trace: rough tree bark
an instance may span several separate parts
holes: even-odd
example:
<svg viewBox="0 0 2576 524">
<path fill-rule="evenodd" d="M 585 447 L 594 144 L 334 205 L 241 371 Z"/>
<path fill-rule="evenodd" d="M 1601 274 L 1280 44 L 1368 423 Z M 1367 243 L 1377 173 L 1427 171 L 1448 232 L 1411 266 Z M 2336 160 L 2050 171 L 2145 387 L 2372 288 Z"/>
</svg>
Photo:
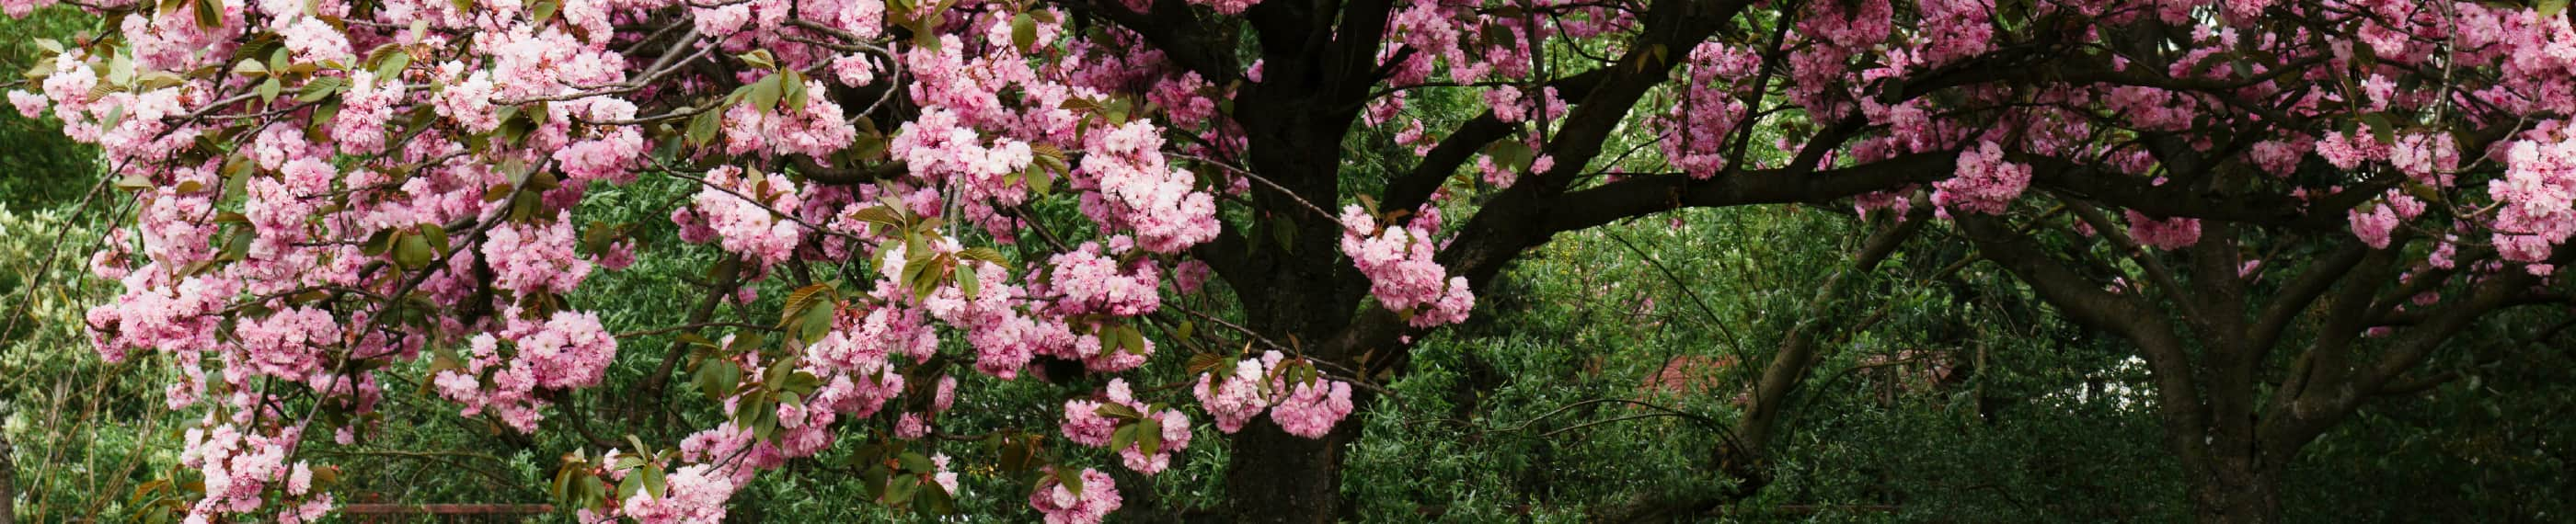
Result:
<svg viewBox="0 0 2576 524">
<path fill-rule="evenodd" d="M 5 435 L 0 435 L 0 524 L 15 524 L 14 505 L 16 494 L 14 483 L 15 468 L 12 460 L 13 448 Z"/>
</svg>

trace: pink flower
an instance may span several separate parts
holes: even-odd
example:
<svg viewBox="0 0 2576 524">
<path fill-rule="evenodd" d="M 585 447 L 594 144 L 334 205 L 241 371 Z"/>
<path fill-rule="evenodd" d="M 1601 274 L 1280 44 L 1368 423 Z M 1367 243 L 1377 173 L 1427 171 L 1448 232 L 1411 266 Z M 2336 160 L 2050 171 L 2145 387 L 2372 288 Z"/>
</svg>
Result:
<svg viewBox="0 0 2576 524">
<path fill-rule="evenodd" d="M 2493 239 L 2501 255 L 2509 261 L 2536 262 L 2546 259 L 2550 250 L 2576 233 L 2576 141 L 2541 142 L 2530 140 L 2519 140 L 2512 143 L 2505 156 L 2505 177 L 2489 182 L 2489 193 L 2502 207 L 2495 213 Z"/>
<path fill-rule="evenodd" d="M 1100 244 L 1087 242 L 1074 251 L 1055 255 L 1049 258 L 1054 291 L 1065 296 L 1056 302 L 1056 312 L 1067 315 L 1097 313 L 1126 317 L 1150 314 L 1160 309 L 1159 273 L 1152 265 L 1138 264 L 1125 269 L 1114 259 L 1104 256 Z"/>
<path fill-rule="evenodd" d="M 1265 368 L 1259 359 L 1246 359 L 1237 362 L 1232 373 L 1220 377 L 1214 373 L 1200 375 L 1194 390 L 1194 394 L 1222 432 L 1230 434 L 1240 430 L 1242 425 L 1268 408 L 1269 403 L 1262 393 L 1262 379 Z"/>
<path fill-rule="evenodd" d="M 1208 264 L 1200 260 L 1193 259 L 1182 262 L 1175 267 L 1173 280 L 1177 290 L 1184 295 L 1195 294 L 1208 279 L 1212 273 L 1211 268 Z"/>
<path fill-rule="evenodd" d="M 2133 210 L 2126 210 L 2125 217 L 2131 226 L 2129 232 L 2133 240 L 2144 246 L 2170 250 L 2189 246 L 2197 242 L 2200 232 L 2199 219 L 2184 217 L 2160 219 L 2150 217 Z"/>
<path fill-rule="evenodd" d="M 1464 277 L 1450 277 L 1433 258 L 1438 249 L 1428 238 L 1429 232 L 1417 224 L 1380 228 L 1375 219 L 1356 205 L 1345 206 L 1342 221 L 1344 231 L 1340 249 L 1372 283 L 1371 294 L 1388 309 L 1412 315 L 1410 323 L 1419 328 L 1457 323 L 1466 320 L 1474 297 Z"/>
<path fill-rule="evenodd" d="M 484 259 L 495 273 L 494 286 L 522 293 L 543 292 L 559 294 L 570 293 L 592 272 L 592 263 L 576 256 L 577 239 L 568 214 L 560 214 L 553 220 L 538 224 L 505 224 L 490 229 L 482 248 Z"/>
<path fill-rule="evenodd" d="M 12 90 L 7 94 L 11 104 L 25 118 L 33 119 L 41 117 L 47 105 L 47 100 L 41 95 L 21 90 Z"/>
<path fill-rule="evenodd" d="M 1245 10 L 1259 3 L 1262 0 L 1191 0 L 1190 3 L 1208 6 L 1220 14 L 1233 15 L 1241 13 Z"/>
<path fill-rule="evenodd" d="M 1188 418 L 1176 409 L 1154 410 L 1147 404 L 1134 398 L 1124 378 L 1113 378 L 1105 393 L 1106 402 L 1079 399 L 1067 401 L 1065 405 L 1065 419 L 1059 427 L 1068 440 L 1085 446 L 1104 447 L 1113 443 L 1115 433 L 1122 430 L 1133 431 L 1143 428 L 1142 420 L 1121 420 L 1099 414 L 1105 406 L 1119 406 L 1153 421 L 1160 426 L 1157 436 L 1162 440 L 1154 453 L 1145 453 L 1142 437 L 1117 450 L 1126 466 L 1131 470 L 1150 475 L 1168 468 L 1170 456 L 1188 446 L 1191 435 Z"/>
<path fill-rule="evenodd" d="M 282 31 L 284 47 L 292 52 L 296 62 L 316 63 L 328 61 L 335 61 L 345 64 L 350 63 L 354 57 L 349 41 L 340 32 L 318 17 L 304 17 L 299 21 L 287 26 Z"/>
<path fill-rule="evenodd" d="M 2403 192 L 2391 189 L 2379 204 L 2354 209 L 2348 212 L 2352 230 L 2356 236 L 2375 248 L 2387 248 L 2390 242 L 2390 234 L 2403 220 L 2412 219 L 2424 210 L 2424 204 Z"/>
<path fill-rule="evenodd" d="M 264 319 L 246 319 L 237 326 L 234 333 L 241 341 L 241 360 L 259 374 L 300 382 L 310 373 L 319 372 L 328 349 L 339 347 L 340 330 L 337 319 L 328 312 L 307 307 L 296 307 L 280 311 Z"/>
<path fill-rule="evenodd" d="M 641 493 L 625 499 L 619 509 L 623 514 L 640 522 L 658 524 L 685 523 L 714 523 L 723 521 L 727 513 L 725 504 L 738 488 L 732 478 L 718 473 L 713 465 L 706 464 L 694 464 L 678 468 L 665 476 L 663 493 Z"/>
<path fill-rule="evenodd" d="M 1287 385 L 1288 394 L 1271 409 L 1272 420 L 1288 433 L 1308 438 L 1322 438 L 1338 422 L 1354 409 L 1348 384 L 1326 380 L 1319 380 L 1313 383 L 1296 383 Z"/>
<path fill-rule="evenodd" d="M 778 174 L 746 173 L 732 166 L 721 166 L 708 172 L 704 181 L 706 186 L 693 198 L 694 208 L 698 213 L 690 218 L 701 217 L 726 251 L 744 255 L 764 266 L 785 262 L 804 238 L 805 228 L 797 222 L 783 218 L 798 213 L 804 200 L 802 186 Z"/>
<path fill-rule="evenodd" d="M 1083 484 L 1078 492 L 1070 489 L 1056 480 L 1053 467 L 1049 467 L 1047 475 L 1042 476 L 1035 491 L 1030 496 L 1030 505 L 1041 512 L 1046 524 L 1095 524 L 1103 521 L 1107 515 L 1120 507 L 1121 501 L 1112 477 L 1086 467 L 1079 474 Z"/>
<path fill-rule="evenodd" d="M 2007 207 L 2028 185 L 2031 175 L 2031 167 L 2003 161 L 2001 146 L 1991 141 L 1984 141 L 1977 149 L 1961 153 L 1958 159 L 1954 178 L 1934 182 L 1935 190 L 1931 198 L 1934 204 L 1943 208 L 1975 213 L 2002 214 Z"/>
<path fill-rule="evenodd" d="M 518 339 L 519 358 L 527 362 L 534 372 L 537 385 L 548 388 L 565 389 L 592 386 L 600 381 L 608 364 L 614 359 L 617 348 L 617 341 L 602 328 L 596 315 L 585 312 L 558 311 L 532 332 Z"/>
</svg>

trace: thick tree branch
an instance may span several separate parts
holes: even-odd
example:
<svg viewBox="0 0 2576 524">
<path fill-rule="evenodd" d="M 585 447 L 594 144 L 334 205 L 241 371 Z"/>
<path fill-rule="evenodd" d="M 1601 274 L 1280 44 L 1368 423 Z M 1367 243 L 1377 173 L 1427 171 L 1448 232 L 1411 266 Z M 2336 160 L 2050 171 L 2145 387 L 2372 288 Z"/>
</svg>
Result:
<svg viewBox="0 0 2576 524">
<path fill-rule="evenodd" d="M 1998 218 L 1970 214 L 1957 216 L 1957 224 L 1982 253 L 2027 284 L 2047 302 L 2079 324 L 2122 334 L 2139 347 L 2147 362 L 2155 385 L 2156 407 L 2170 444 L 2191 471 L 2206 467 L 2210 462 L 2209 445 L 2205 440 L 2208 412 L 2199 395 L 2196 376 L 2184 344 L 2165 321 L 2165 315 L 2141 304 L 2133 297 L 2111 293 L 2052 259 L 2032 238 L 2011 229 Z"/>
</svg>

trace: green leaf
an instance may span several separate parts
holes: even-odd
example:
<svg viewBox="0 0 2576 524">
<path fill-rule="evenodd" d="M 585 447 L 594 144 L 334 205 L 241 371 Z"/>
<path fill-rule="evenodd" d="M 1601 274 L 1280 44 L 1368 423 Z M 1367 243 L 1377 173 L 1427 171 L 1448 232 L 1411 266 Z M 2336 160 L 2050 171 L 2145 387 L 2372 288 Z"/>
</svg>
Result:
<svg viewBox="0 0 2576 524">
<path fill-rule="evenodd" d="M 2569 4 L 2569 0 L 2540 0 L 2535 4 L 2535 8 L 2540 18 L 2545 19 L 2556 16 L 2565 11 Z"/>
<path fill-rule="evenodd" d="M 448 235 L 444 228 L 436 224 L 422 223 L 415 226 L 415 231 L 419 233 L 426 238 L 429 246 L 434 249 L 434 253 L 440 256 L 444 256 L 452 251 Z"/>
<path fill-rule="evenodd" d="M 643 481 L 643 488 L 647 493 L 656 498 L 661 497 L 666 491 L 666 483 L 661 466 L 646 466 L 640 470 Z"/>
<path fill-rule="evenodd" d="M 1149 456 L 1159 453 L 1163 443 L 1160 417 L 1145 417 L 1136 424 L 1137 431 L 1137 444 L 1141 453 Z"/>
<path fill-rule="evenodd" d="M 714 359 L 704 360 L 692 379 L 696 386 L 710 399 L 720 402 L 739 387 L 742 374 L 741 369 L 729 361 Z"/>
<path fill-rule="evenodd" d="M 577 470 L 570 467 L 566 467 L 559 470 L 552 483 L 549 491 L 550 499 L 570 506 L 573 502 L 565 497 L 568 488 Z"/>
<path fill-rule="evenodd" d="M 905 471 L 917 474 L 927 474 L 935 471 L 934 464 L 929 458 L 918 453 L 906 451 L 900 454 L 897 459 Z"/>
<path fill-rule="evenodd" d="M 808 372 L 799 371 L 789 374 L 779 387 L 781 391 L 796 395 L 809 395 L 820 388 L 823 383 L 820 378 Z"/>
<path fill-rule="evenodd" d="M 1119 425 L 1114 432 L 1109 447 L 1110 451 L 1123 450 L 1135 445 L 1138 438 L 1138 429 L 1141 424 L 1133 423 Z"/>
<path fill-rule="evenodd" d="M 807 310 L 830 298 L 824 294 L 833 290 L 828 284 L 819 282 L 796 289 L 789 294 L 782 309 L 781 326 L 786 327 L 791 325 L 800 318 L 805 316 Z"/>
<path fill-rule="evenodd" d="M 396 244 L 393 253 L 396 264 L 405 269 L 416 269 L 424 267 L 431 263 L 435 256 L 428 241 L 420 235 L 403 235 Z"/>
<path fill-rule="evenodd" d="M 946 492 L 945 488 L 935 483 L 925 485 L 926 489 L 921 490 L 915 497 L 918 501 L 914 506 L 921 511 L 934 515 L 947 515 L 955 513 L 954 496 Z"/>
<path fill-rule="evenodd" d="M 245 58 L 236 63 L 232 68 L 231 72 L 238 75 L 247 76 L 255 76 L 267 74 L 268 70 L 266 66 L 255 60 Z"/>
<path fill-rule="evenodd" d="M 397 49 L 388 55 L 374 70 L 380 81 L 388 81 L 399 78 L 400 73 L 406 69 L 412 60 L 410 52 Z"/>
<path fill-rule="evenodd" d="M 1008 472 L 1024 471 L 1030 468 L 1036 452 L 1034 440 L 1026 439 L 1014 439 L 1006 437 L 998 440 L 999 444 L 999 465 L 1002 470 Z"/>
<path fill-rule="evenodd" d="M 686 140 L 689 145 L 696 146 L 704 145 L 710 142 L 719 130 L 721 122 L 721 111 L 711 108 L 702 111 L 692 118 L 687 131 Z"/>
<path fill-rule="evenodd" d="M 850 218 L 898 229 L 905 227 L 905 219 L 901 216 L 900 212 L 889 206 L 874 206 L 861 209 L 851 213 Z"/>
<path fill-rule="evenodd" d="M 223 19 L 221 6 L 217 4 L 215 0 L 193 0 L 195 20 L 200 27 L 211 31 L 218 29 L 222 26 Z"/>
<path fill-rule="evenodd" d="M 1190 374 L 1207 373 L 1213 371 L 1229 371 L 1235 364 L 1234 359 L 1220 355 L 1205 353 L 1192 354 L 1184 369 Z"/>
<path fill-rule="evenodd" d="M 338 91 L 344 85 L 344 80 L 338 77 L 317 77 L 308 81 L 299 90 L 296 100 L 300 102 L 314 102 L 322 99 Z"/>
<path fill-rule="evenodd" d="M 965 298 L 972 300 L 979 296 L 980 282 L 973 269 L 972 264 L 958 264 L 957 269 L 957 283 Z"/>
<path fill-rule="evenodd" d="M 1039 196 L 1045 196 L 1051 193 L 1053 181 L 1053 175 L 1046 169 L 1031 169 L 1026 176 L 1026 181 L 1031 192 Z"/>
<path fill-rule="evenodd" d="M 1497 166 L 1513 172 L 1526 171 L 1534 160 L 1534 151 L 1525 143 L 1515 139 L 1505 139 L 1494 143 L 1487 148 L 1486 153 L 1492 157 Z"/>
<path fill-rule="evenodd" d="M 1132 408 L 1122 404 L 1114 403 L 1105 403 L 1095 409 L 1095 413 L 1101 416 L 1124 420 L 1133 420 L 1142 418 L 1142 414 Z"/>
<path fill-rule="evenodd" d="M 252 228 L 246 225 L 234 229 L 231 237 L 224 245 L 221 261 L 236 261 L 246 259 L 251 245 L 257 236 Z"/>
<path fill-rule="evenodd" d="M 1029 49 L 1036 41 L 1036 34 L 1035 19 L 1029 14 L 1024 12 L 1012 17 L 1012 41 L 1017 49 L 1024 50 Z"/>
<path fill-rule="evenodd" d="M 975 247 L 960 251 L 957 256 L 964 259 L 985 261 L 1000 265 L 1009 264 L 1002 252 L 993 248 L 987 247 Z"/>
<path fill-rule="evenodd" d="M 917 492 L 921 482 L 919 476 L 906 475 L 894 477 L 891 481 L 884 497 L 886 503 L 892 505 L 902 505 L 909 501 Z"/>
<path fill-rule="evenodd" d="M 2394 137 L 2395 127 L 2386 113 L 2370 113 L 2362 116 L 2363 122 L 2367 124 L 2379 144 L 2394 144 L 2396 141 Z"/>
<path fill-rule="evenodd" d="M 802 111 L 806 105 L 809 96 L 801 74 L 791 69 L 782 72 L 783 93 L 781 101 L 787 111 Z"/>
<path fill-rule="evenodd" d="M 1141 331 L 1132 326 L 1121 327 L 1118 334 L 1121 338 L 1120 345 L 1124 350 L 1137 355 L 1146 355 L 1148 348 L 1142 336 Z"/>
<path fill-rule="evenodd" d="M 453 348 L 442 346 L 434 350 L 430 374 L 433 376 L 442 371 L 466 369 L 466 362 L 457 354 Z"/>
<path fill-rule="evenodd" d="M 397 229 L 388 228 L 377 231 L 362 243 L 361 248 L 362 254 L 370 256 L 381 256 L 392 249 Z"/>
<path fill-rule="evenodd" d="M 556 0 L 539 0 L 531 6 L 531 14 L 530 23 L 535 24 L 542 24 L 550 19 L 560 6 Z"/>
<path fill-rule="evenodd" d="M 629 474 L 624 479 L 617 488 L 617 498 L 622 500 L 632 498 L 638 494 L 642 488 L 642 476 Z"/>
<path fill-rule="evenodd" d="M 779 75 L 773 74 L 761 79 L 751 86 L 749 101 L 755 109 L 765 113 L 773 111 L 782 95 L 782 84 Z"/>
<path fill-rule="evenodd" d="M 747 64 L 761 69 L 772 70 L 777 69 L 773 55 L 765 49 L 759 49 L 737 56 Z"/>
</svg>

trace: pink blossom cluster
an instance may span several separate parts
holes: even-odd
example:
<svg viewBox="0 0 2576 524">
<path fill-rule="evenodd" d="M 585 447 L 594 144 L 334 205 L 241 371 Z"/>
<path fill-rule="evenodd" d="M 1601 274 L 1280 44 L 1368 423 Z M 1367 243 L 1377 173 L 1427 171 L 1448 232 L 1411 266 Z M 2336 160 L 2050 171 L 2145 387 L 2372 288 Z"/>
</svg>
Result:
<svg viewBox="0 0 2576 524">
<path fill-rule="evenodd" d="M 2455 171 L 2459 168 L 2460 158 L 2457 142 L 2451 135 L 2440 133 L 2417 133 L 2403 136 L 2391 149 L 2389 162 L 2418 183 L 2439 188 L 2446 188 L 2454 185 Z"/>
<path fill-rule="evenodd" d="M 638 522 L 650 524 L 703 523 L 723 522 L 727 513 L 725 504 L 738 488 L 733 479 L 716 473 L 714 467 L 708 464 L 691 464 L 677 469 L 665 476 L 663 493 L 643 493 L 625 499 L 620 509 L 623 515 Z"/>
<path fill-rule="evenodd" d="M 2500 254 L 2511 261 L 2538 262 L 2548 258 L 2550 251 L 2576 233 L 2576 140 L 2516 140 L 2509 145 L 2504 159 L 2505 177 L 2489 182 L 2488 194 L 2502 205 L 2493 218 L 2493 240 Z"/>
<path fill-rule="evenodd" d="M 579 131 L 572 127 L 543 129 L 538 138 L 541 143 L 561 145 L 549 156 L 558 163 L 568 179 L 579 182 L 598 180 L 626 183 L 634 180 L 633 172 L 648 150 L 640 131 L 632 126 L 584 126 Z M 635 103 L 613 98 L 585 98 L 549 107 L 553 114 L 549 118 L 585 122 L 616 122 L 633 120 L 637 116 Z M 846 141 L 849 135 L 845 132 L 840 136 Z"/>
<path fill-rule="evenodd" d="M 1194 4 L 1207 6 L 1219 13 L 1230 15 L 1239 14 L 1254 5 L 1258 4 L 1261 0 L 1190 0 Z"/>
<path fill-rule="evenodd" d="M 228 370 L 248 371 L 289 381 L 303 381 L 309 374 L 320 372 L 328 348 L 340 346 L 340 328 L 335 317 L 328 312 L 307 307 L 297 307 L 275 313 L 265 318 L 242 320 L 233 332 L 240 341 L 239 365 L 227 366 Z"/>
<path fill-rule="evenodd" d="M 1728 149 L 1738 125 L 1745 118 L 1747 109 L 1729 87 L 1734 79 L 1748 78 L 1761 64 L 1755 53 L 1739 47 L 1713 41 L 1702 43 L 1693 49 L 1685 66 L 1688 81 L 1684 83 L 1683 100 L 1653 122 L 1672 136 L 1659 142 L 1669 162 L 1676 168 L 1696 178 L 1708 178 L 1727 167 Z"/>
<path fill-rule="evenodd" d="M 2424 212 L 2426 208 L 2425 204 L 2404 192 L 2392 189 L 2386 193 L 2376 205 L 2368 205 L 2348 211 L 2351 230 L 2356 236 L 2374 248 L 2385 248 L 2389 246 L 2391 233 L 2398 228 L 2401 222 L 2412 219 Z"/>
<path fill-rule="evenodd" d="M 508 346 L 491 334 L 477 334 L 469 340 L 460 368 L 440 370 L 432 379 L 435 389 L 446 398 L 464 405 L 462 415 L 471 416 L 490 410 L 510 426 L 522 432 L 533 432 L 537 421 L 543 418 L 536 409 L 546 403 L 535 395 L 539 389 L 567 390 L 594 385 L 602 378 L 617 349 L 617 341 L 602 329 L 596 314 L 558 311 L 542 323 L 512 319 L 509 326 L 498 333 L 509 338 Z"/>
<path fill-rule="evenodd" d="M 2365 162 L 2386 159 L 2393 153 L 2392 145 L 2380 143 L 2366 129 L 2352 134 L 2338 133 L 2329 133 L 2315 144 L 2317 154 L 2338 168 L 2348 170 L 2355 169 Z"/>
<path fill-rule="evenodd" d="M 2030 166 L 2004 161 L 2001 145 L 1991 141 L 1984 141 L 1974 150 L 1962 152 L 1958 158 L 1954 177 L 1935 182 L 1931 201 L 1945 213 L 1953 209 L 1971 213 L 2002 214 L 2013 200 L 2018 197 L 2030 182 L 2031 170 Z"/>
<path fill-rule="evenodd" d="M 245 434 L 232 423 L 188 428 L 184 434 L 184 448 L 179 458 L 180 466 L 196 469 L 202 476 L 204 497 L 189 507 L 190 521 L 209 521 L 226 518 L 225 514 L 248 514 L 256 512 L 268 502 L 272 491 L 282 494 L 280 502 L 303 501 L 284 505 L 274 518 L 288 522 L 311 522 L 319 519 L 336 505 L 330 493 L 313 489 L 311 465 L 300 461 L 289 463 L 290 452 L 297 445 L 301 432 L 293 427 L 284 428 L 271 435 Z"/>
<path fill-rule="evenodd" d="M 1119 224 L 1134 232 L 1138 247 L 1157 253 L 1171 253 L 1215 238 L 1218 228 L 1212 195 L 1194 189 L 1195 177 L 1188 172 L 1169 167 L 1160 151 L 1164 141 L 1158 128 L 1142 120 L 1115 128 L 1095 131 L 1086 136 L 1084 147 L 1090 153 L 1081 160 L 1075 182 L 1077 188 L 1095 190 L 1083 195 L 1083 212 L 1104 225 Z"/>
<path fill-rule="evenodd" d="M 1270 411 L 1273 422 L 1289 433 L 1309 438 L 1320 438 L 1355 408 L 1348 384 L 1328 379 L 1292 382 L 1279 371 L 1286 355 L 1270 350 L 1257 359 L 1238 360 L 1229 374 L 1219 377 L 1216 370 L 1200 375 L 1193 392 L 1221 431 L 1232 434 L 1265 409 Z"/>
<path fill-rule="evenodd" d="M 1035 159 L 1034 151 L 1028 142 L 1004 138 L 988 141 L 962 122 L 958 114 L 942 109 L 931 109 L 914 121 L 906 123 L 889 144 L 889 150 L 901 152 L 905 165 L 915 177 L 934 180 L 945 180 L 967 192 L 962 198 L 978 202 L 988 201 L 1005 206 L 1020 205 L 1031 195 L 1025 183 L 1015 185 L 1006 183 L 1006 176 L 1026 170 Z"/>
<path fill-rule="evenodd" d="M 723 134 L 728 154 L 797 154 L 819 159 L 827 158 L 833 153 L 849 146 L 856 136 L 857 130 L 849 124 L 841 108 L 826 96 L 809 96 L 800 109 L 779 107 L 760 108 L 748 103 L 731 106 L 723 115 Z M 817 81 L 809 81 L 804 90 L 809 93 L 826 93 L 827 87 Z"/>
<path fill-rule="evenodd" d="M 1104 256 L 1102 244 L 1087 241 L 1075 250 L 1051 256 L 1048 262 L 1053 280 L 1050 288 L 1065 297 L 1055 302 L 1056 313 L 1068 315 L 1095 313 L 1126 317 L 1150 314 L 1161 308 L 1161 296 L 1158 289 L 1161 273 L 1143 259 L 1123 264 L 1113 255 Z M 1111 248 L 1124 243 L 1113 241 Z"/>
<path fill-rule="evenodd" d="M 1030 495 L 1029 504 L 1042 513 L 1045 524 L 1097 524 L 1121 506 L 1122 501 L 1111 476 L 1086 467 L 1079 474 L 1081 485 L 1078 491 L 1057 481 L 1053 467 L 1049 467 L 1039 481 L 1037 490 Z"/>
<path fill-rule="evenodd" d="M 1132 443 L 1116 451 L 1130 470 L 1149 475 L 1156 474 L 1168 468 L 1171 456 L 1188 446 L 1191 437 L 1190 420 L 1177 409 L 1154 410 L 1146 403 L 1136 398 L 1123 378 L 1111 379 L 1102 400 L 1073 399 L 1064 404 L 1065 417 L 1059 428 L 1069 441 L 1092 447 L 1106 447 L 1112 444 L 1113 436 L 1119 425 L 1118 420 L 1102 415 L 1098 411 L 1105 405 L 1119 405 L 1157 421 L 1160 427 L 1161 446 L 1152 454 L 1145 454 L 1142 443 Z"/>
<path fill-rule="evenodd" d="M 2127 210 L 2124 217 L 2129 225 L 2128 233 L 2139 245 L 2168 250 L 2178 249 L 2195 244 L 2200 234 L 2199 219 L 2185 217 L 2155 218 L 2133 210 Z"/>
<path fill-rule="evenodd" d="M 1430 327 L 1457 323 L 1466 319 L 1473 304 L 1474 297 L 1464 277 L 1448 277 L 1445 269 L 1434 260 L 1437 250 L 1420 222 L 1381 228 L 1376 218 L 1357 205 L 1345 206 L 1341 220 L 1344 230 L 1340 245 L 1342 251 L 1372 283 L 1371 293 L 1388 309 L 1412 315 L 1410 323 L 1417 327 Z"/>
<path fill-rule="evenodd" d="M 787 261 L 806 234 L 805 226 L 789 218 L 799 212 L 804 200 L 801 186 L 783 175 L 750 173 L 733 166 L 722 166 L 709 171 L 704 179 L 705 187 L 697 193 L 687 213 L 675 212 L 673 218 L 685 228 L 702 227 L 701 242 L 708 233 L 726 251 L 742 255 L 764 267 Z"/>
<path fill-rule="evenodd" d="M 757 443 L 741 428 L 702 431 L 696 448 L 747 450 L 753 467 L 679 467 L 665 493 L 627 497 L 596 510 L 650 522 L 714 520 L 752 470 L 828 448 L 837 422 L 870 417 L 908 390 L 906 368 L 932 359 L 945 326 L 963 331 L 985 373 L 1012 379 L 1037 355 L 1076 360 L 1101 373 L 1139 367 L 1150 352 L 1104 350 L 1101 328 L 1160 309 L 1163 278 L 1188 291 L 1210 278 L 1203 262 L 1166 272 L 1186 249 L 1216 237 L 1215 199 L 1197 174 L 1169 163 L 1169 152 L 1216 153 L 1165 141 L 1167 132 L 1240 149 L 1242 138 L 1217 109 L 1227 87 L 1170 64 L 1147 45 L 1102 46 L 1064 26 L 1073 14 L 1048 10 L 1031 46 L 1012 46 L 1015 10 L 948 14 L 939 46 L 887 42 L 888 52 L 854 52 L 811 44 L 824 33 L 788 27 L 797 18 L 865 39 L 885 34 L 886 4 L 875 0 L 764 0 L 721 6 L 570 0 L 543 18 L 517 0 L 475 4 L 397 0 L 377 10 L 329 0 L 316 3 L 216 2 L 222 23 L 204 27 L 186 9 L 128 17 L 117 35 L 67 49 L 9 102 L 24 114 L 60 118 L 69 137 L 99 145 L 117 174 L 140 182 L 133 219 L 93 261 L 94 270 L 125 285 L 125 294 L 86 315 L 96 350 L 118 361 L 139 350 L 168 353 L 181 373 L 168 392 L 173 405 L 224 402 L 237 427 L 288 415 L 254 380 L 280 377 L 364 413 L 381 397 L 375 373 L 428 371 L 429 389 L 467 413 L 533 433 L 551 393 L 598 385 L 618 347 L 597 314 L 562 307 L 597 267 L 632 264 L 638 244 L 618 238 L 599 249 L 581 226 L 590 194 L 651 169 L 690 165 L 711 171 L 674 218 L 686 241 L 711 244 L 752 264 L 733 299 L 749 307 L 763 279 L 830 228 L 811 257 L 899 251 L 895 233 L 847 220 L 849 213 L 889 196 L 913 215 L 979 224 L 1005 245 L 1034 225 L 1005 213 L 1040 196 L 1024 178 L 1041 157 L 1080 164 L 1050 173 L 1113 238 L 1094 251 L 1011 265 L 973 260 L 978 294 L 952 284 L 922 297 L 881 281 L 836 308 L 828 335 L 803 349 L 805 372 L 823 382 L 801 407 L 782 408 L 777 439 Z M 890 88 L 924 116 L 893 127 L 884 155 L 912 176 L 854 184 L 822 184 L 808 166 L 850 170 L 882 161 L 844 150 L 864 141 L 843 91 Z M 793 101 L 712 107 L 713 136 L 699 137 L 695 106 L 778 70 L 817 71 Z M 211 497 L 237 516 L 259 508 L 258 497 L 307 502 L 301 487 L 279 496 L 278 479 L 299 475 L 258 462 L 215 462 L 270 486 L 243 498 Z M 896 434 L 926 439 L 958 394 L 955 378 L 939 377 L 927 408 L 902 403 Z M 1143 85 L 1151 104 L 1117 123 L 1076 105 L 1134 92 Z M 410 246 L 373 254 L 364 240 L 379 234 L 414 244 L 432 229 L 446 246 L 419 265 Z M 655 40 L 631 29 L 677 12 L 696 36 Z M 238 61 L 234 51 L 251 38 L 275 38 L 285 58 Z M 715 76 L 754 50 L 767 51 L 776 67 Z M 178 154 L 211 141 L 230 159 Z M 1114 491 L 1064 506 L 1114 507 Z M 289 506 L 278 517 L 308 521 L 321 511 Z M 269 75 L 280 79 L 274 102 L 256 93 Z M 1255 1 L 1209 2 L 1219 12 L 1241 12 Z M 182 79 L 167 86 L 132 81 L 163 72 Z M 1243 191 L 1244 179 L 1212 176 L 1213 186 Z M 225 181 L 243 169 L 242 193 L 234 196 Z M 50 1 L 10 2 L 14 15 Z M 738 363 L 755 376 L 767 370 L 749 357 Z M 943 238 L 940 254 L 954 257 L 962 246 Z M 363 429 L 331 428 L 345 442 Z"/>
<path fill-rule="evenodd" d="M 332 120 L 331 137 L 343 151 L 353 153 L 375 153 L 385 147 L 389 128 L 388 123 L 399 104 L 405 101 L 405 85 L 397 78 L 378 78 L 370 71 L 353 71 L 348 78 L 350 89 L 341 99 L 343 103 L 340 113 Z"/>
<path fill-rule="evenodd" d="M 807 347 L 806 354 L 813 358 L 813 363 L 831 371 L 868 375 L 888 368 L 890 356 L 909 355 L 922 360 L 936 350 L 937 336 L 918 310 L 890 306 L 867 309 L 850 309 L 836 316 L 835 327 L 820 340 Z"/>
<path fill-rule="evenodd" d="M 1919 55 L 1917 59 L 1926 67 L 1939 67 L 1986 52 L 1992 48 L 1994 39 L 1991 15 L 1997 9 L 1994 0 L 1925 0 L 1918 3 L 1920 26 L 1914 28 L 1913 35 L 1922 42 L 1912 52 Z"/>
<path fill-rule="evenodd" d="M 520 293 L 540 292 L 559 294 L 571 293 L 592 271 L 594 265 L 576 254 L 577 237 L 568 214 L 542 224 L 504 224 L 490 230 L 482 247 L 482 254 L 495 273 L 493 286 Z"/>
</svg>

